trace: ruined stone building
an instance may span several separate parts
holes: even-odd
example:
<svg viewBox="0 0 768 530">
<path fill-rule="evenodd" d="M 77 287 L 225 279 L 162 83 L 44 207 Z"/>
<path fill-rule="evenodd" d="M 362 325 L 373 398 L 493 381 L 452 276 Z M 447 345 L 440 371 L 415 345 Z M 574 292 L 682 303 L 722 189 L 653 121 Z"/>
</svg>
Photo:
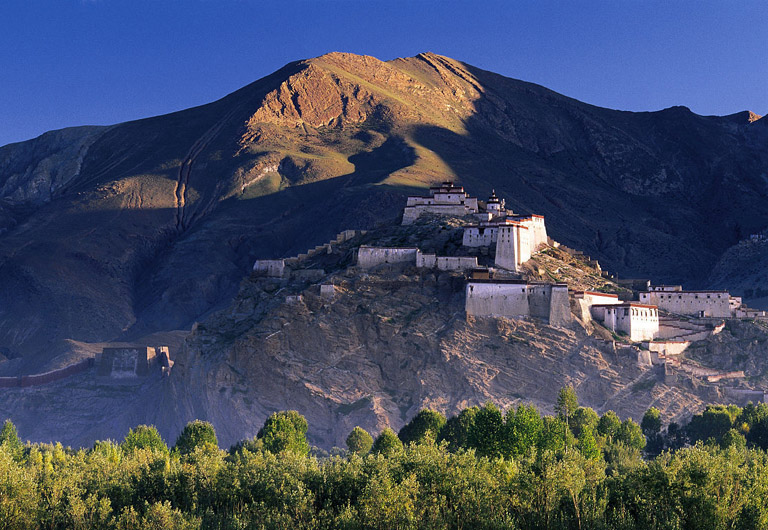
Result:
<svg viewBox="0 0 768 530">
<path fill-rule="evenodd" d="M 447 181 L 438 186 L 429 187 L 429 196 L 409 196 L 404 211 L 402 224 L 406 225 L 411 223 L 424 213 L 447 215 L 463 216 L 478 213 L 478 199 L 468 195 L 462 186 L 455 186 L 453 182 Z"/>
<path fill-rule="evenodd" d="M 122 347 L 105 347 L 100 357 L 97 361 L 97 376 L 114 379 L 130 379 L 148 376 L 155 372 L 167 375 L 174 363 L 170 359 L 168 347 L 126 346 Z"/>
</svg>

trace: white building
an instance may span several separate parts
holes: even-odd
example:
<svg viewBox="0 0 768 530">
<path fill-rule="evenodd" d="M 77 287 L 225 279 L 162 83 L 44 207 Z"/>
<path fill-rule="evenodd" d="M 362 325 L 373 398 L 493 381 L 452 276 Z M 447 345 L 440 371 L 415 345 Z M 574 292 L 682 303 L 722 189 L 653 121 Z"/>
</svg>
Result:
<svg viewBox="0 0 768 530">
<path fill-rule="evenodd" d="M 659 331 L 659 322 L 658 309 L 655 305 L 642 304 L 635 302 L 627 302 L 616 304 L 597 304 L 592 306 L 592 317 L 602 322 L 605 327 L 615 332 L 624 332 L 632 342 L 648 341 L 653 340 Z"/>
<path fill-rule="evenodd" d="M 708 317 L 727 318 L 731 316 L 732 312 L 730 297 L 728 291 L 683 291 L 680 286 L 656 286 L 645 292 L 641 292 L 639 296 L 641 303 L 655 305 L 661 309 L 675 314 Z"/>
<path fill-rule="evenodd" d="M 470 197 L 464 190 L 463 186 L 455 186 L 453 182 L 447 181 L 438 186 L 430 187 L 428 196 L 409 196 L 404 211 L 402 225 L 410 224 L 422 214 L 427 213 L 462 216 L 478 213 L 478 201 L 476 197 Z"/>
<path fill-rule="evenodd" d="M 533 317 L 542 319 L 551 325 L 563 326 L 571 322 L 571 315 L 568 294 L 567 284 L 528 283 L 524 281 L 471 279 L 466 286 L 465 310 L 467 315 L 483 317 L 498 317 L 515 318 Z"/>
<path fill-rule="evenodd" d="M 514 271 L 519 271 L 521 265 L 530 259 L 532 251 L 531 246 L 531 238 L 528 227 L 516 222 L 514 223 L 506 224 L 499 227 L 496 246 L 495 261 L 495 266 Z"/>
</svg>

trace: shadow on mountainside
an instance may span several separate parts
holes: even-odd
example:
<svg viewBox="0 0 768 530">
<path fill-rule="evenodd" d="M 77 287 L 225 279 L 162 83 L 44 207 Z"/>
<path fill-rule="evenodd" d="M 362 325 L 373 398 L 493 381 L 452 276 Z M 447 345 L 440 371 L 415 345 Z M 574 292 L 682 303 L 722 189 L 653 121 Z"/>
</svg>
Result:
<svg viewBox="0 0 768 530">
<path fill-rule="evenodd" d="M 690 287 L 702 287 L 714 263 L 727 248 L 746 235 L 768 225 L 768 195 L 757 153 L 741 153 L 737 142 L 722 118 L 698 116 L 681 107 L 653 113 L 622 112 L 590 106 L 538 87 L 464 65 L 486 89 L 474 103 L 476 111 L 465 122 L 465 136 L 435 125 L 416 126 L 413 140 L 436 153 L 452 169 L 468 192 L 484 200 L 493 187 L 515 212 L 544 214 L 550 237 L 599 259 L 604 268 L 623 277 L 651 278 L 654 282 L 682 283 Z"/>
</svg>

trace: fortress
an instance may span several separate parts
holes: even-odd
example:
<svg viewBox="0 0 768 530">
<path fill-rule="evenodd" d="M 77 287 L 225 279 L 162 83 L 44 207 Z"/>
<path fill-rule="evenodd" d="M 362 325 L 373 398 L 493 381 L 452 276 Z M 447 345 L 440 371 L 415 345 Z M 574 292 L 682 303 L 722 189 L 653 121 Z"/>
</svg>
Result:
<svg viewBox="0 0 768 530">
<path fill-rule="evenodd" d="M 356 251 L 356 266 L 367 270 L 383 267 L 411 266 L 420 269 L 459 272 L 465 274 L 465 314 L 476 317 L 535 318 L 554 326 L 568 326 L 576 318 L 583 323 L 598 322 L 615 336 L 620 335 L 632 342 L 644 342 L 648 351 L 658 355 L 679 354 L 693 341 L 702 340 L 721 329 L 722 322 L 714 319 L 735 318 L 768 319 L 765 312 L 746 308 L 738 297 L 731 297 L 727 291 L 684 291 L 681 286 L 651 286 L 649 281 L 640 287 L 639 301 L 621 300 L 617 294 L 589 291 L 570 292 L 566 283 L 527 282 L 522 275 L 523 267 L 536 253 L 558 244 L 548 237 L 544 216 L 534 214 L 519 215 L 506 208 L 505 200 L 497 196 L 494 189 L 487 201 L 480 201 L 452 182 L 448 181 L 429 188 L 429 196 L 409 196 L 403 212 L 402 225 L 410 225 L 423 215 L 447 215 L 464 218 L 462 248 L 468 255 L 441 256 L 424 252 L 417 246 L 404 247 L 359 245 Z M 319 269 L 292 270 L 300 261 L 319 254 L 333 252 L 334 246 L 366 233 L 362 231 L 345 231 L 332 241 L 296 258 L 255 261 L 252 274 L 283 280 L 290 278 L 312 281 L 321 280 L 325 272 Z M 333 299 L 335 291 L 333 284 L 320 285 L 319 293 L 327 299 Z M 302 302 L 302 294 L 286 295 L 287 303 Z"/>
</svg>

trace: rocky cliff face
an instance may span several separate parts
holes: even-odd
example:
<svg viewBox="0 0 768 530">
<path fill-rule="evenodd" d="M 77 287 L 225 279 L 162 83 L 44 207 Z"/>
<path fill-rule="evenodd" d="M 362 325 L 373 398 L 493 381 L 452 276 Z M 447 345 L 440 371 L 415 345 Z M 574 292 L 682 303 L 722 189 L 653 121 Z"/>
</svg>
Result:
<svg viewBox="0 0 768 530">
<path fill-rule="evenodd" d="M 716 260 L 741 237 L 768 226 L 766 122 L 748 113 L 722 117 L 700 117 L 681 107 L 646 113 L 621 112 L 590 106 L 529 83 L 510 79 L 431 53 L 385 62 L 369 57 L 336 53 L 292 64 L 216 102 L 177 113 L 103 128 L 82 128 L 58 131 L 0 149 L 0 339 L 7 362 L 0 363 L 0 373 L 34 373 L 76 357 L 66 340 L 93 342 L 136 339 L 154 332 L 186 328 L 229 305 L 254 259 L 295 255 L 349 228 L 369 228 L 398 214 L 407 194 L 436 181 L 451 177 L 482 197 L 494 187 L 516 211 L 545 214 L 551 236 L 600 260 L 603 266 L 620 274 L 701 286 Z"/>
</svg>

